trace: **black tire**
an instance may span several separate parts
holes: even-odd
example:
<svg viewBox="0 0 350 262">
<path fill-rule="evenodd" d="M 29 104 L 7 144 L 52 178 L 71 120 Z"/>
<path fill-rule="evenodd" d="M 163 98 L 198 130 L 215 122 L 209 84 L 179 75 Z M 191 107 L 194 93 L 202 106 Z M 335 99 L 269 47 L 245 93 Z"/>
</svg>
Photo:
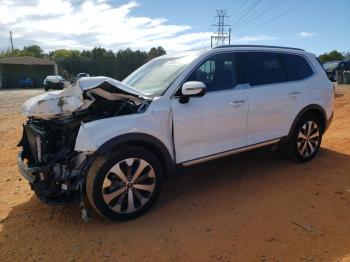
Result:
<svg viewBox="0 0 350 262">
<path fill-rule="evenodd" d="M 133 219 L 139 217 L 152 207 L 160 192 L 162 184 L 163 172 L 162 167 L 158 159 L 150 152 L 142 148 L 133 146 L 124 148 L 114 153 L 99 157 L 91 166 L 87 175 L 86 184 L 86 192 L 88 200 L 94 209 L 101 215 L 106 218 L 117 221 Z M 152 192 L 135 187 L 142 184 L 135 182 L 143 180 L 143 185 L 147 187 L 152 188 Z M 105 201 L 105 197 L 109 197 L 117 192 L 119 194 L 111 199 Z M 135 181 L 132 181 L 140 169 L 142 171 Z M 123 176 L 128 179 L 127 185 L 121 178 Z M 116 175 L 117 172 L 111 172 L 112 168 L 119 171 L 119 175 Z M 141 163 L 147 163 L 148 165 L 141 168 Z M 129 194 L 131 194 L 132 202 L 129 202 Z M 106 180 L 110 185 L 105 187 Z M 126 162 L 134 161 L 130 165 Z M 129 203 L 134 203 L 131 206 Z"/>
<path fill-rule="evenodd" d="M 335 70 L 332 75 L 332 80 L 330 81 L 335 82 L 337 81 L 337 73 Z"/>
<path fill-rule="evenodd" d="M 296 125 L 294 129 L 291 137 L 289 141 L 287 149 L 288 151 L 288 155 L 297 161 L 302 162 L 306 162 L 312 160 L 319 150 L 322 141 L 323 129 L 320 119 L 315 116 L 311 114 L 307 114 L 300 119 Z M 308 135 L 308 130 L 310 123 L 313 123 L 310 133 Z M 303 134 L 307 139 L 302 138 Z M 318 131 L 318 136 L 316 135 Z M 307 129 L 306 131 L 305 126 Z"/>
</svg>

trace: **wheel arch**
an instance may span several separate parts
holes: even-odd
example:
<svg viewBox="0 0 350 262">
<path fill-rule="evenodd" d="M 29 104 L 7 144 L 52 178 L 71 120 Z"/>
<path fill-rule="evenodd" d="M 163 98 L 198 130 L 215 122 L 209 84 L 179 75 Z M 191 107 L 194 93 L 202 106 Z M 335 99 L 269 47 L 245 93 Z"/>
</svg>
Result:
<svg viewBox="0 0 350 262">
<path fill-rule="evenodd" d="M 127 146 L 138 146 L 143 148 L 149 151 L 155 155 L 159 160 L 164 170 L 165 176 L 174 174 L 176 170 L 176 165 L 169 151 L 165 145 L 158 139 L 154 136 L 142 133 L 130 133 L 115 137 L 107 141 L 99 147 L 95 153 L 97 155 L 103 155 L 113 150 Z"/>
<path fill-rule="evenodd" d="M 312 104 L 305 107 L 298 113 L 291 126 L 288 134 L 288 138 L 290 138 L 292 134 L 295 127 L 301 118 L 305 116 L 307 114 L 311 114 L 317 117 L 321 122 L 321 127 L 322 133 L 324 133 L 326 128 L 327 119 L 327 115 L 324 109 L 319 105 L 315 104 Z"/>
</svg>

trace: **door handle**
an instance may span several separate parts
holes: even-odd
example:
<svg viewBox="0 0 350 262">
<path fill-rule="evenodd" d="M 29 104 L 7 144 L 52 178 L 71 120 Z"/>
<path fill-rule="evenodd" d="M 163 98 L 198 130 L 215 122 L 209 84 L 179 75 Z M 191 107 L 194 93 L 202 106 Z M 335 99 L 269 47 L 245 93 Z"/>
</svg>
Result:
<svg viewBox="0 0 350 262">
<path fill-rule="evenodd" d="M 246 101 L 244 100 L 235 100 L 237 101 L 230 102 L 229 105 L 234 107 L 238 107 L 244 104 L 245 104 Z"/>
<path fill-rule="evenodd" d="M 300 95 L 302 93 L 298 92 L 291 92 L 291 94 L 290 92 L 288 96 L 291 97 L 296 97 Z"/>
</svg>

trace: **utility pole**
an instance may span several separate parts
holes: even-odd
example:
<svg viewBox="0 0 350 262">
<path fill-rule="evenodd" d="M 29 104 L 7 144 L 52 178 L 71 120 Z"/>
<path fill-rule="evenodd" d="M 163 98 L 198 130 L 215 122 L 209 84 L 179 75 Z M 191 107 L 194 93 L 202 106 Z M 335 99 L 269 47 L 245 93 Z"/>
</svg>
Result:
<svg viewBox="0 0 350 262">
<path fill-rule="evenodd" d="M 217 21 L 211 26 L 216 27 L 216 30 L 211 37 L 211 47 L 219 46 L 224 45 L 228 43 L 230 46 L 231 42 L 231 29 L 229 24 L 226 24 L 225 19 L 228 19 L 229 17 L 227 14 L 227 10 L 217 10 L 216 12 L 217 14 L 213 18 Z M 229 29 L 227 33 L 226 28 L 230 28 Z"/>
<path fill-rule="evenodd" d="M 9 31 L 10 37 L 11 47 L 12 53 L 14 50 L 13 44 L 13 40 L 12 36 L 13 32 L 11 31 Z"/>
</svg>

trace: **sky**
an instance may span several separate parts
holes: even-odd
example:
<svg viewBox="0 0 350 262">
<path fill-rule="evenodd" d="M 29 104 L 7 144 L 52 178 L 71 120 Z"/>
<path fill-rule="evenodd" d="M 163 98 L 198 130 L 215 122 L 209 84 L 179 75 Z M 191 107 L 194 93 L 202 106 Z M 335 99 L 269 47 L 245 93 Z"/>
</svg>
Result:
<svg viewBox="0 0 350 262">
<path fill-rule="evenodd" d="M 14 47 L 19 49 L 31 44 L 38 44 L 46 51 L 65 48 L 70 49 L 89 49 L 98 46 L 116 51 L 120 49 L 129 47 L 133 49 L 149 50 L 152 46 L 162 46 L 169 52 L 210 47 L 210 37 L 216 29 L 212 25 L 216 23 L 215 16 L 217 10 L 227 10 L 226 22 L 231 25 L 232 35 L 231 44 L 276 45 L 298 47 L 319 54 L 333 50 L 344 51 L 350 51 L 350 0 L 216 0 L 212 1 L 204 0 L 179 0 L 173 1 L 157 0 L 8 0 L 0 0 L 0 49 L 4 50 L 10 47 L 9 30 L 13 31 Z"/>
</svg>

